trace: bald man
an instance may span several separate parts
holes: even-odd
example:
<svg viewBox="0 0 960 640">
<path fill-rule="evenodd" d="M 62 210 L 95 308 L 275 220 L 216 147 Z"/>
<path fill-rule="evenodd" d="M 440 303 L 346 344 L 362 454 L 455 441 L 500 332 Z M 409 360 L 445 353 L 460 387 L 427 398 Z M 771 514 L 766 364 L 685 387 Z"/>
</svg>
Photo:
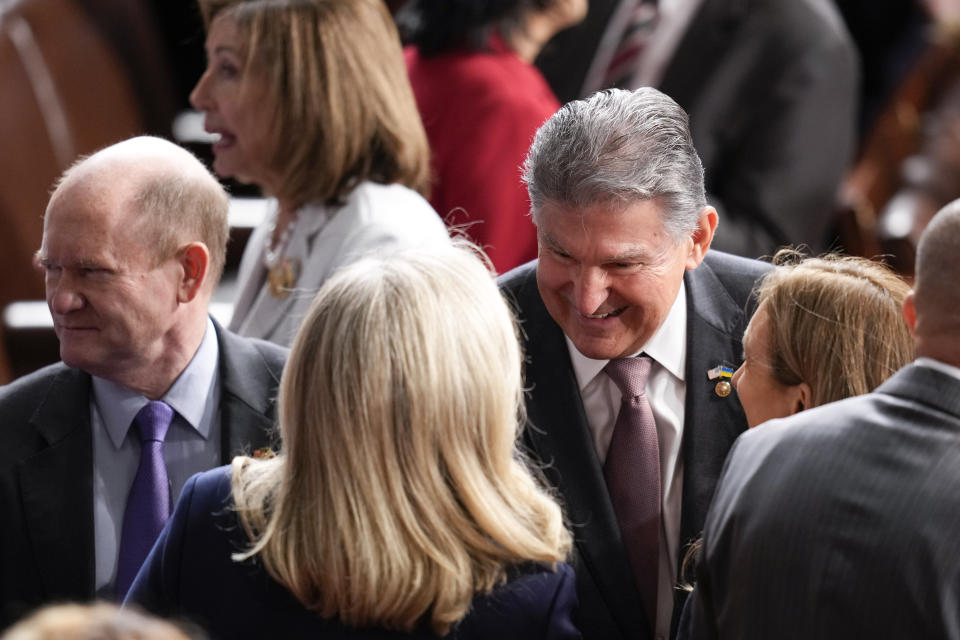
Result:
<svg viewBox="0 0 960 640">
<path fill-rule="evenodd" d="M 191 474 L 228 462 L 234 454 L 269 446 L 274 417 L 274 398 L 287 351 L 270 343 L 234 336 L 208 316 L 209 301 L 223 269 L 228 231 L 226 194 L 213 176 L 188 151 L 162 139 L 139 137 L 108 147 L 77 163 L 63 175 L 49 201 L 37 261 L 45 274 L 47 300 L 60 346 L 61 361 L 0 389 L 0 626 L 5 626 L 36 605 L 55 600 L 120 599 L 168 513 L 168 507 Z M 160 430 L 153 445 L 141 422 Z"/>
<path fill-rule="evenodd" d="M 732 449 L 707 519 L 702 558 L 692 610 L 692 637 L 749 639 L 960 638 L 960 461 L 960 258 L 960 199 L 941 210 L 924 232 L 918 247 L 915 288 L 904 303 L 904 317 L 914 333 L 917 359 L 871 393 L 803 412 L 786 419 L 768 422 L 740 437 Z"/>
</svg>

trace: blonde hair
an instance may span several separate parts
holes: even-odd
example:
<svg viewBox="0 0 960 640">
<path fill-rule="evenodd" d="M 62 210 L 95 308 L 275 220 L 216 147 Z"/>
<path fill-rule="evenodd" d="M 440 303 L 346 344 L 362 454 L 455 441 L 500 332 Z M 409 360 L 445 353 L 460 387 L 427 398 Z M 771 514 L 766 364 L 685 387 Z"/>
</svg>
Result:
<svg viewBox="0 0 960 640">
<path fill-rule="evenodd" d="M 428 614 L 434 630 L 441 635 L 466 614 L 473 596 L 504 582 L 508 565 L 529 561 L 553 564 L 566 558 L 571 542 L 558 505 L 531 473 L 515 446 L 522 419 L 521 353 L 515 323 L 488 270 L 467 248 L 461 246 L 362 260 L 341 270 L 322 287 L 295 339 L 280 387 L 279 411 L 283 450 L 276 459 L 261 461 L 239 458 L 233 462 L 233 489 L 237 512 L 253 543 L 237 560 L 259 554 L 269 574 L 289 589 L 308 608 L 351 625 L 410 630 Z"/>
<path fill-rule="evenodd" d="M 360 181 L 369 180 L 385 184 L 400 183 L 427 196 L 430 182 L 429 146 L 408 79 L 397 29 L 383 0 L 199 0 L 206 24 L 222 13 L 234 19 L 245 44 L 245 71 L 265 80 L 273 117 L 267 125 L 275 130 L 266 165 L 281 176 L 274 194 L 300 205 L 314 199 L 337 205 Z"/>
<path fill-rule="evenodd" d="M 784 386 L 807 382 L 812 392 L 811 405 L 816 406 L 869 392 L 913 358 L 913 340 L 902 314 L 903 301 L 910 287 L 885 265 L 866 259 L 832 254 L 806 259 L 797 251 L 785 248 L 774 256 L 775 268 L 764 277 L 758 289 L 758 303 L 767 315 L 770 339 L 770 360 L 775 378 Z"/>
</svg>

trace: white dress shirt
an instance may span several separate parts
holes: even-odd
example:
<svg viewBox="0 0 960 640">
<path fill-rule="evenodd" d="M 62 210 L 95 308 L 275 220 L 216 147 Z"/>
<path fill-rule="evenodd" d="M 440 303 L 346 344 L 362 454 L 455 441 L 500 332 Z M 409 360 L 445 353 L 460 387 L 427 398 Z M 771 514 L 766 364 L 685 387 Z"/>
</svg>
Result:
<svg viewBox="0 0 960 640">
<path fill-rule="evenodd" d="M 687 316 L 685 289 L 683 282 L 666 318 L 656 332 L 637 354 L 644 353 L 655 361 L 646 383 L 646 393 L 656 422 L 659 444 L 662 495 L 661 504 L 660 559 L 658 577 L 658 607 L 656 625 L 657 638 L 668 638 L 673 610 L 674 586 L 676 582 L 682 496 L 683 461 L 681 455 L 685 401 L 686 320 Z M 599 460 L 604 463 L 621 403 L 621 393 L 610 377 L 602 371 L 609 360 L 596 360 L 584 357 L 567 338 L 567 344 Z"/>
</svg>

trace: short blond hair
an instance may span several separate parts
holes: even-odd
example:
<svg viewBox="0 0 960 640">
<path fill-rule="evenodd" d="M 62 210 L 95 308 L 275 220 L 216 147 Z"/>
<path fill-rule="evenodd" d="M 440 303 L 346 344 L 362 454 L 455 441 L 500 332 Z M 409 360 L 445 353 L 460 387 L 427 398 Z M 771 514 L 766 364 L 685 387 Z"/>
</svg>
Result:
<svg viewBox="0 0 960 640">
<path fill-rule="evenodd" d="M 196 156 L 186 149 L 165 139 L 149 136 L 138 136 L 105 147 L 92 154 L 81 156 L 65 170 L 54 185 L 50 202 L 69 184 L 94 176 L 103 188 L 124 193 L 128 200 L 120 205 L 134 207 L 140 227 L 158 265 L 174 255 L 186 243 L 200 241 L 206 246 L 210 254 L 209 272 L 205 281 L 210 292 L 215 288 L 223 273 L 229 236 L 229 198 L 224 188 Z M 129 186 L 128 191 L 121 191 L 120 186 Z M 49 204 L 45 214 L 45 223 L 50 210 Z"/>
<path fill-rule="evenodd" d="M 786 249 L 778 252 L 774 258 L 775 267 L 762 280 L 758 289 L 758 305 L 767 314 L 770 339 L 770 360 L 775 378 L 783 385 L 808 384 L 812 392 L 811 407 L 869 392 L 913 358 L 913 340 L 902 314 L 903 302 L 910 287 L 886 265 L 863 258 L 830 254 L 815 258 L 805 258 L 796 250 Z"/>
<path fill-rule="evenodd" d="M 366 259 L 343 269 L 327 282 L 316 297 L 296 337 L 281 383 L 279 407 L 283 452 L 273 460 L 234 459 L 233 488 L 237 512 L 254 544 L 240 559 L 259 554 L 268 572 L 310 609 L 350 625 L 410 630 L 426 616 L 440 635 L 466 614 L 473 596 L 505 581 L 507 565 L 529 561 L 553 564 L 566 558 L 571 541 L 556 500 L 533 476 L 515 445 L 523 418 L 521 354 L 515 322 L 488 269 L 468 249 L 460 247 L 404 252 L 380 259 Z"/>
<path fill-rule="evenodd" d="M 281 176 L 274 194 L 298 205 L 314 200 L 340 204 L 357 184 L 368 179 L 382 184 L 400 183 L 427 196 L 430 182 L 429 146 L 404 65 L 399 35 L 383 0 L 198 0 L 207 26 L 218 15 L 228 15 L 236 21 L 240 37 L 244 39 L 245 70 L 266 81 L 273 120 L 262 124 L 275 130 L 266 165 Z"/>
</svg>

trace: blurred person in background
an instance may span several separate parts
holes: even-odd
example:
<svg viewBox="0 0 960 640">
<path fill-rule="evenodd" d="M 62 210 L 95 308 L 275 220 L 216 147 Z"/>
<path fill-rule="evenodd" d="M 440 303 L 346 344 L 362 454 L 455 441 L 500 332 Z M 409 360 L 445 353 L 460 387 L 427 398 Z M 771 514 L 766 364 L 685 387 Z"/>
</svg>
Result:
<svg viewBox="0 0 960 640">
<path fill-rule="evenodd" d="M 500 273 L 537 257 L 536 229 L 529 217 L 530 202 L 521 178 L 521 166 L 537 128 L 561 106 L 532 61 L 553 34 L 581 20 L 587 11 L 587 0 L 412 0 L 404 5 L 396 18 L 406 41 L 411 43 L 404 52 L 410 79 L 431 147 L 433 175 L 430 202 L 450 225 L 464 225 L 468 235 L 486 251 Z"/>
<path fill-rule="evenodd" d="M 448 239 L 444 225 L 424 198 L 429 186 L 429 147 L 403 66 L 402 51 L 392 18 L 381 0 L 199 0 L 207 28 L 207 68 L 190 97 L 194 106 L 205 113 L 205 130 L 220 136 L 213 146 L 216 174 L 259 185 L 273 199 L 271 212 L 251 236 L 240 265 L 238 295 L 230 327 L 240 333 L 289 345 L 315 291 L 336 269 L 364 255 L 405 246 L 446 244 Z"/>
<path fill-rule="evenodd" d="M 856 141 L 860 71 L 856 48 L 832 0 L 591 0 L 587 19 L 550 43 L 536 62 L 562 101 L 585 96 L 600 88 L 653 86 L 673 98 L 689 114 L 693 139 L 704 166 L 708 200 L 722 218 L 713 241 L 713 248 L 747 257 L 772 256 L 781 245 L 807 245 L 814 253 L 825 250 L 833 235 L 835 193 L 852 158 Z"/>
</svg>

